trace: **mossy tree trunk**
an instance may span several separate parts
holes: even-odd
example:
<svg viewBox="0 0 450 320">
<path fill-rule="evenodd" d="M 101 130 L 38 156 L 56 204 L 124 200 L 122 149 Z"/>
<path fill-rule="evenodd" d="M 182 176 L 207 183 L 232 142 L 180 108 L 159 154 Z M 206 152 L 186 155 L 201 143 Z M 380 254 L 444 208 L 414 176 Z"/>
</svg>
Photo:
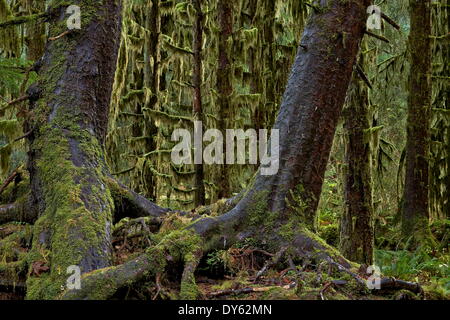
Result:
<svg viewBox="0 0 450 320">
<path fill-rule="evenodd" d="M 367 85 L 354 72 L 347 98 L 346 106 L 343 113 L 344 125 L 346 137 L 345 162 L 345 189 L 344 193 L 345 199 L 345 206 L 340 225 L 340 249 L 344 256 L 350 260 L 371 265 L 373 261 L 373 245 L 374 241 L 373 216 L 371 163 L 372 161 L 370 143 L 368 139 L 370 132 L 370 110 Z M 359 62 L 362 66 L 364 57 L 361 52 Z"/>
<path fill-rule="evenodd" d="M 119 43 L 121 8 L 119 1 L 111 0 L 97 1 L 79 0 L 71 2 L 81 7 L 82 23 L 81 30 L 76 30 L 56 40 L 48 42 L 38 73 L 40 81 L 33 87 L 34 97 L 29 106 L 32 116 L 26 125 L 33 130 L 29 138 L 29 167 L 33 205 L 38 211 L 38 219 L 35 224 L 32 250 L 29 256 L 30 274 L 27 281 L 27 298 L 56 298 L 60 293 L 67 279 L 66 268 L 71 265 L 79 266 L 83 274 L 112 264 L 111 232 L 114 204 L 107 184 L 108 174 L 104 161 L 103 145 L 107 128 L 109 105 Z M 51 6 L 58 7 L 59 14 L 51 16 L 49 31 L 50 37 L 56 37 L 66 31 L 68 17 L 65 13 L 67 6 L 60 1 L 52 1 Z M 49 267 L 48 272 L 41 273 L 34 270 L 36 265 Z"/>
<path fill-rule="evenodd" d="M 265 244 L 273 252 L 284 252 L 294 259 L 321 259 L 331 262 L 337 262 L 347 268 L 351 267 L 350 263 L 307 228 L 316 210 L 331 145 L 352 73 L 353 67 L 365 29 L 366 11 L 369 1 L 359 0 L 355 1 L 334 1 L 312 15 L 303 35 L 287 86 L 279 114 L 274 127 L 279 130 L 280 142 L 279 171 L 273 176 L 257 174 L 251 186 L 232 209 L 224 214 L 212 217 L 202 217 L 187 225 L 185 229 L 169 233 L 155 246 L 149 248 L 145 254 L 122 265 L 93 272 L 83 277 L 83 289 L 67 291 L 65 298 L 108 298 L 119 288 L 147 276 L 155 276 L 166 271 L 168 255 L 185 263 L 181 286 L 181 298 L 196 298 L 196 293 L 193 272 L 203 253 L 213 248 L 222 248 L 245 238 L 252 237 L 261 244 Z M 294 197 L 290 191 L 294 189 L 302 189 L 301 198 Z"/>
<path fill-rule="evenodd" d="M 231 81 L 232 77 L 232 62 L 230 57 L 232 45 L 233 21 L 233 16 L 232 3 L 228 0 L 219 0 L 218 7 L 218 16 L 220 28 L 218 43 L 218 53 L 219 57 L 217 75 L 217 87 L 219 96 L 218 100 L 220 113 L 220 129 L 225 137 L 228 121 L 228 116 L 231 106 L 230 99 L 233 89 Z M 231 193 L 230 181 L 226 164 L 223 164 L 221 170 L 221 179 L 220 190 L 218 196 L 220 198 L 228 198 Z"/>
<path fill-rule="evenodd" d="M 193 74 L 193 85 L 194 89 L 193 100 L 193 115 L 194 120 L 201 121 L 205 124 L 202 107 L 202 88 L 203 64 L 202 60 L 203 32 L 204 15 L 202 11 L 202 0 L 194 0 L 193 4 L 196 12 L 196 16 L 194 25 L 193 44 L 194 67 Z M 195 206 L 200 206 L 205 204 L 204 168 L 202 163 L 195 163 L 195 191 L 194 200 Z M 196 153 L 202 153 L 203 149 L 202 144 L 194 147 Z"/>
<path fill-rule="evenodd" d="M 402 231 L 404 236 L 418 240 L 427 234 L 429 219 L 429 168 L 430 146 L 431 96 L 431 4 L 431 0 L 418 1 L 413 0 L 409 1 L 410 9 L 411 28 L 409 38 L 409 51 L 411 58 L 411 67 L 409 81 L 408 113 L 407 126 L 406 162 L 405 186 L 402 215 Z"/>
<path fill-rule="evenodd" d="M 448 0 L 442 0 L 432 5 L 433 49 L 432 53 L 433 61 L 433 94 L 432 105 L 434 113 L 432 123 L 432 159 L 430 167 L 430 220 L 434 220 L 450 218 L 450 131 L 449 98 L 450 94 L 448 77 L 450 74 L 450 66 L 448 62 L 450 56 L 450 52 L 448 42 L 449 25 L 448 21 L 450 8 L 449 10 Z"/>
<path fill-rule="evenodd" d="M 45 43 L 45 25 L 41 23 L 37 22 L 31 22 L 27 28 L 26 34 L 27 54 L 27 59 L 31 61 L 35 61 L 42 57 L 44 51 Z M 40 13 L 45 12 L 45 1 L 26 0 L 26 7 L 30 14 L 36 14 Z"/>
<path fill-rule="evenodd" d="M 120 288 L 146 277 L 158 277 L 163 273 L 174 272 L 171 266 L 182 261 L 185 267 L 181 279 L 180 298 L 195 298 L 197 294 L 194 272 L 203 254 L 213 248 L 222 248 L 252 236 L 260 246 L 296 262 L 303 260 L 323 260 L 348 272 L 353 265 L 311 231 L 331 145 L 365 27 L 366 8 L 370 1 L 363 0 L 330 2 L 312 15 L 303 35 L 274 128 L 279 130 L 279 172 L 273 175 L 262 175 L 260 171 L 247 191 L 239 197 L 227 202 L 219 215 L 202 216 L 170 211 L 158 207 L 144 198 L 130 191 L 110 177 L 104 162 L 104 144 L 112 82 L 119 45 L 121 7 L 115 0 L 103 0 L 101 4 L 87 0 L 79 0 L 83 18 L 82 29 L 65 35 L 48 43 L 39 72 L 39 83 L 28 91 L 32 92 L 30 109 L 33 113 L 27 124 L 34 131 L 29 137 L 30 148 L 28 170 L 30 170 L 33 207 L 38 210 L 38 219 L 35 224 L 32 250 L 27 256 L 27 262 L 30 267 L 27 288 L 28 298 L 57 298 L 105 299 L 112 296 Z M 124 216 L 136 217 L 144 214 L 161 220 L 183 218 L 174 231 L 161 228 L 160 233 L 151 238 L 157 240 L 140 256 L 117 266 L 111 266 L 111 224 Z M 63 290 L 67 278 L 66 269 L 70 265 L 80 266 L 83 274 L 80 290 Z M 61 35 L 66 30 L 65 7 L 58 1 L 54 1 L 55 6 L 61 5 L 60 12 L 50 20 L 50 36 Z M 301 191 L 297 196 L 291 190 Z"/>
</svg>

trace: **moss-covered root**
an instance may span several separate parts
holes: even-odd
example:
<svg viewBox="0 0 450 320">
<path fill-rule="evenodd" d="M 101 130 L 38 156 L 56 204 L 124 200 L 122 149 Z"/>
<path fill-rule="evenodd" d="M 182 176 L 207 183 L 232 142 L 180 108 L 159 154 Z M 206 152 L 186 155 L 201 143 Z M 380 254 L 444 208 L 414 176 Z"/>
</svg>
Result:
<svg viewBox="0 0 450 320">
<path fill-rule="evenodd" d="M 70 300 L 102 300 L 107 299 L 114 295 L 118 289 L 134 283 L 146 277 L 151 278 L 159 274 L 163 274 L 169 261 L 172 263 L 185 260 L 188 269 L 194 271 L 201 257 L 202 242 L 199 236 L 188 230 L 182 231 L 175 231 L 168 234 L 155 246 L 150 248 L 142 255 L 121 265 L 97 270 L 91 272 L 84 275 L 81 280 L 81 288 L 69 290 L 63 293 L 60 298 Z M 187 292 L 188 284 L 190 288 L 194 282 L 187 270 L 184 280 L 185 293 Z"/>
<path fill-rule="evenodd" d="M 111 297 L 118 289 L 141 279 L 144 275 L 152 270 L 152 265 L 154 266 L 149 255 L 145 254 L 135 259 L 121 265 L 97 270 L 87 274 L 84 274 L 81 280 L 81 288 L 69 290 L 62 294 L 61 299 L 68 300 L 105 300 Z"/>
<path fill-rule="evenodd" d="M 29 204 L 29 200 L 28 195 L 19 199 L 15 202 L 10 204 L 0 205 L 0 225 L 12 222 L 19 222 L 34 223 L 37 217 L 36 210 L 32 210 Z"/>
<path fill-rule="evenodd" d="M 106 181 L 111 193 L 115 206 L 114 221 L 116 222 L 124 218 L 153 217 L 159 219 L 164 217 L 164 216 L 171 211 L 169 209 L 160 207 L 149 200 L 133 191 L 113 178 L 107 177 Z"/>
<path fill-rule="evenodd" d="M 197 299 L 200 293 L 196 283 L 194 274 L 197 267 L 203 254 L 202 250 L 198 249 L 197 251 L 186 254 L 184 259 L 185 263 L 184 270 L 182 276 L 180 294 L 180 299 L 185 300 L 193 300 Z"/>
</svg>

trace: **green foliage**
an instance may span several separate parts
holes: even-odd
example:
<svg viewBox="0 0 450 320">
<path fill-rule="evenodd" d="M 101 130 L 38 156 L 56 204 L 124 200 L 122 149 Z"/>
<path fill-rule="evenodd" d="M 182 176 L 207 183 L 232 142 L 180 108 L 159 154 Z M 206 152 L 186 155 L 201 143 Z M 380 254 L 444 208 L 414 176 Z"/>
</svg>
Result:
<svg viewBox="0 0 450 320">
<path fill-rule="evenodd" d="M 379 266 L 383 275 L 390 276 L 400 279 L 415 281 L 426 284 L 430 290 L 436 291 L 440 293 L 449 300 L 450 298 L 450 256 L 446 250 L 440 253 L 434 252 L 429 249 L 420 248 L 413 252 L 407 251 L 399 251 L 375 250 L 375 264 Z"/>
</svg>

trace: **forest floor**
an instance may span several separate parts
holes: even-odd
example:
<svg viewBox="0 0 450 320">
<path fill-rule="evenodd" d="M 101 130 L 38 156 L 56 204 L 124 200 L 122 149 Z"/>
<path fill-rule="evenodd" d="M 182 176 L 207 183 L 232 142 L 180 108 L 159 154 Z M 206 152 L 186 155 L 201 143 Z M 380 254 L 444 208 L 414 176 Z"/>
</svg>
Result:
<svg viewBox="0 0 450 320">
<path fill-rule="evenodd" d="M 275 254 L 259 249 L 253 244 L 251 238 L 226 250 L 218 250 L 208 253 L 202 260 L 196 272 L 196 282 L 198 286 L 198 299 L 257 300 L 364 300 L 409 299 L 450 299 L 450 256 L 446 250 L 427 254 L 392 250 L 377 250 L 375 256 L 377 262 L 384 266 L 382 270 L 384 276 L 392 276 L 399 279 L 420 283 L 424 290 L 424 294 L 417 294 L 404 290 L 395 291 L 371 290 L 357 282 L 354 275 L 339 271 L 324 262 L 317 265 L 310 261 L 297 265 L 287 263 L 269 264 Z M 25 256 L 31 246 L 32 227 L 25 224 L 11 223 L 0 226 L 0 291 L 0 300 L 17 300 L 24 299 L 25 292 L 24 283 L 28 272 L 39 274 L 49 271 L 40 265 L 33 265 L 31 269 L 24 267 L 16 273 L 17 288 L 5 288 L 1 286 L 2 275 L 1 264 L 16 261 Z M 118 291 L 112 299 L 138 299 L 142 300 L 177 299 L 179 290 L 180 279 L 167 277 L 162 279 L 150 279 L 142 281 L 135 285 Z M 138 225 L 124 233 L 114 233 L 114 263 L 118 265 L 144 252 L 149 240 Z M 362 267 L 358 272 L 358 277 L 367 280 L 369 276 Z M 182 266 L 174 265 L 172 274 L 180 274 Z"/>
</svg>

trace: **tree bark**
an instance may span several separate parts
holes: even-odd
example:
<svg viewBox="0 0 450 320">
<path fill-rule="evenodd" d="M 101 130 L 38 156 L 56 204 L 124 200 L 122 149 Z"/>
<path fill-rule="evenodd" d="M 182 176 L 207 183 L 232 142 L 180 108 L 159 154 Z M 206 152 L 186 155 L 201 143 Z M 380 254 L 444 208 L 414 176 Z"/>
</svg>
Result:
<svg viewBox="0 0 450 320">
<path fill-rule="evenodd" d="M 55 298 L 60 294 L 67 278 L 66 267 L 73 265 L 79 266 L 83 273 L 110 266 L 112 261 L 111 230 L 114 205 L 107 183 L 107 170 L 104 162 L 103 145 L 107 128 L 109 104 L 120 36 L 121 16 L 119 1 L 107 0 L 96 2 L 79 0 L 72 3 L 81 7 L 82 28 L 48 43 L 38 71 L 39 83 L 33 87 L 40 97 L 29 105 L 34 116 L 28 120 L 27 127 L 33 130 L 29 138 L 29 167 L 33 206 L 38 209 L 39 218 L 35 224 L 30 266 L 36 261 L 48 266 L 50 271 L 37 276 L 32 272 L 27 281 L 27 297 L 32 299 Z M 51 3 L 59 12 L 50 19 L 49 35 L 54 38 L 67 30 L 66 5 L 60 5 L 59 0 Z"/>
<path fill-rule="evenodd" d="M 231 58 L 229 55 L 231 52 L 232 44 L 230 44 L 233 31 L 233 20 L 232 3 L 227 0 L 219 0 L 218 7 L 218 16 L 220 28 L 218 43 L 218 49 L 219 55 L 217 75 L 217 86 L 219 97 L 218 101 L 220 110 L 220 129 L 224 136 L 227 128 L 228 121 L 227 121 L 231 106 L 230 103 L 230 95 L 232 94 L 233 88 L 231 82 L 232 74 L 231 76 L 232 69 Z M 218 196 L 219 198 L 228 198 L 231 194 L 230 180 L 228 176 L 227 164 L 223 164 L 221 167 L 221 179 L 220 190 Z"/>
<path fill-rule="evenodd" d="M 429 173 L 430 139 L 431 101 L 431 7 L 430 0 L 419 1 L 410 0 L 411 31 L 409 37 L 409 50 L 411 57 L 411 67 L 409 79 L 409 86 L 407 132 L 405 185 L 402 215 L 402 232 L 405 237 L 421 238 L 427 233 L 429 216 Z"/>
<path fill-rule="evenodd" d="M 284 252 L 294 259 L 320 259 L 348 268 L 351 264 L 334 249 L 327 245 L 305 226 L 312 226 L 321 190 L 324 173 L 337 123 L 351 77 L 354 63 L 365 28 L 366 9 L 370 1 L 359 0 L 355 1 L 334 1 L 312 16 L 304 31 L 303 38 L 296 57 L 275 127 L 280 130 L 280 141 L 279 173 L 271 176 L 257 175 L 251 186 L 232 210 L 220 216 L 201 218 L 183 229 L 170 233 L 157 245 L 148 249 L 145 254 L 122 265 L 93 272 L 83 278 L 82 290 L 68 290 L 63 298 L 107 298 L 123 285 L 141 279 L 145 274 L 155 276 L 164 272 L 168 264 L 167 255 L 185 262 L 184 283 L 180 284 L 183 292 L 188 292 L 183 289 L 193 285 L 192 273 L 201 253 L 212 248 L 222 248 L 250 236 L 273 252 Z M 298 205 L 287 205 L 295 202 L 290 191 L 300 185 L 304 191 Z M 195 298 L 195 289 L 191 295 L 183 295 L 182 298 Z M 106 281 L 108 285 L 98 289 L 99 284 Z"/>
<path fill-rule="evenodd" d="M 194 27 L 193 46 L 194 63 L 193 78 L 194 93 L 193 104 L 193 109 L 194 119 L 201 121 L 205 124 L 203 121 L 202 98 L 201 88 L 202 84 L 202 56 L 203 34 L 203 22 L 204 18 L 201 5 L 202 0 L 194 0 L 194 7 L 196 11 L 196 15 Z M 194 202 L 196 207 L 205 204 L 204 170 L 203 164 L 202 164 L 195 164 L 195 189 Z M 203 151 L 202 145 L 193 147 L 196 148 L 195 152 L 202 153 Z"/>
<path fill-rule="evenodd" d="M 450 124 L 448 120 L 448 116 L 450 92 L 447 78 L 450 73 L 450 66 L 447 62 L 450 57 L 450 53 L 448 41 L 439 37 L 449 34 L 449 26 L 448 21 L 450 8 L 449 10 L 448 0 L 443 0 L 435 4 L 432 9 L 433 48 L 432 53 L 434 69 L 433 67 L 433 98 L 432 106 L 434 113 L 432 124 L 432 160 L 430 166 L 430 220 L 433 221 L 450 217 Z"/>
<path fill-rule="evenodd" d="M 280 141 L 279 152 L 279 170 L 276 175 L 266 176 L 258 174 L 248 191 L 233 210 L 213 220 L 204 219 L 193 226 L 201 235 L 209 234 L 215 227 L 223 229 L 246 230 L 241 234 L 235 232 L 230 237 L 242 237 L 260 233 L 262 226 L 258 224 L 254 233 L 245 228 L 251 224 L 251 215 L 260 216 L 255 220 L 266 224 L 268 234 L 261 236 L 272 237 L 270 241 L 285 243 L 284 229 L 288 224 L 293 231 L 303 225 L 314 228 L 316 211 L 329 154 L 336 127 L 351 76 L 354 63 L 364 31 L 366 1 L 361 0 L 347 3 L 335 2 L 322 12 L 313 14 L 304 32 L 291 73 L 274 128 L 279 130 Z M 306 236 L 291 237 L 296 247 L 301 248 Z M 296 189 L 302 190 L 299 201 L 294 200 L 290 191 Z M 293 210 L 289 203 L 295 202 L 302 210 Z"/>
<path fill-rule="evenodd" d="M 247 191 L 234 200 L 238 203 L 227 213 L 214 217 L 195 217 L 185 228 L 164 234 L 160 242 L 148 248 L 142 255 L 119 266 L 111 266 L 111 226 L 114 212 L 119 218 L 127 212 L 121 205 L 131 208 L 131 214 L 137 216 L 144 214 L 158 218 L 168 214 L 168 210 L 159 208 L 112 180 L 104 163 L 103 145 L 105 136 L 111 87 L 119 43 L 120 25 L 120 5 L 115 0 L 104 0 L 101 4 L 80 0 L 73 3 L 82 5 L 83 28 L 48 43 L 39 72 L 39 98 L 30 104 L 34 116 L 27 124 L 34 132 L 28 137 L 30 146 L 28 170 L 30 170 L 33 206 L 38 209 L 39 217 L 34 227 L 33 246 L 29 256 L 31 263 L 49 267 L 49 271 L 36 272 L 30 267 L 30 276 L 27 281 L 27 298 L 41 298 L 104 299 L 112 296 L 119 288 L 146 277 L 157 277 L 176 261 L 185 263 L 181 286 L 182 298 L 195 298 L 193 273 L 203 253 L 213 248 L 222 248 L 252 236 L 260 245 L 296 261 L 304 259 L 324 260 L 341 268 L 350 268 L 352 264 L 308 229 L 314 228 L 315 214 L 331 145 L 365 27 L 367 0 L 341 1 L 328 2 L 312 15 L 303 35 L 275 125 L 280 134 L 279 173 L 268 177 L 259 173 Z M 83 274 L 81 290 L 63 290 L 67 278 L 66 269 L 70 265 L 80 266 Z M 66 30 L 65 7 L 51 21 L 50 36 L 57 36 Z M 299 197 L 293 195 L 292 190 L 301 190 Z"/>
<path fill-rule="evenodd" d="M 45 43 L 45 25 L 39 22 L 30 22 L 27 28 L 27 35 L 26 39 L 27 49 L 27 59 L 31 61 L 35 61 L 42 57 L 44 51 Z M 28 0 L 26 4 L 27 8 L 31 14 L 33 14 L 45 12 L 45 1 L 40 1 Z"/>
<path fill-rule="evenodd" d="M 368 265 L 372 265 L 373 261 L 373 244 L 374 240 L 373 219 L 372 187 L 371 164 L 372 163 L 370 142 L 368 139 L 370 127 L 370 121 L 368 95 L 368 89 L 365 83 L 354 73 L 347 97 L 347 105 L 344 110 L 343 114 L 346 139 L 345 162 L 345 190 L 344 194 L 345 200 L 345 207 L 340 224 L 340 250 L 347 259 Z M 359 64 L 363 64 L 363 54 L 360 54 Z"/>
</svg>

